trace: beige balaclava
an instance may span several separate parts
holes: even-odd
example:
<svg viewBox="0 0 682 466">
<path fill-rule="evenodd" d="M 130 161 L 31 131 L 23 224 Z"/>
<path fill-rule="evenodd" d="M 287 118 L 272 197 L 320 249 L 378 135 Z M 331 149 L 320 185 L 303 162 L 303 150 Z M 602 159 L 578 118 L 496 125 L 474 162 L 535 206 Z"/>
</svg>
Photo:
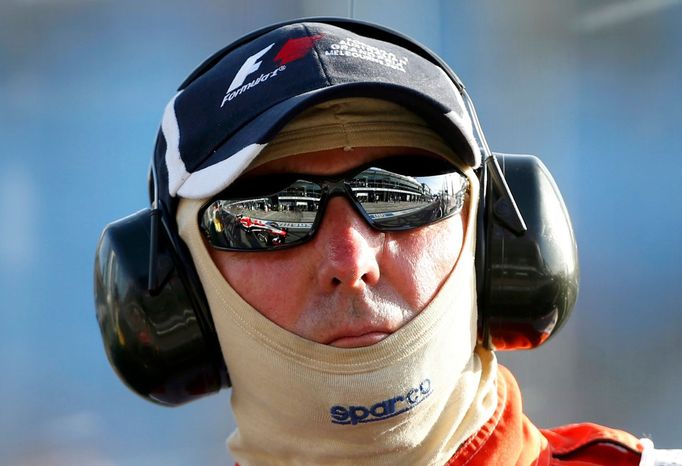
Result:
<svg viewBox="0 0 682 466">
<path fill-rule="evenodd" d="M 420 118 L 397 105 L 372 99 L 346 99 L 324 103 L 310 109 L 288 124 L 252 165 L 293 154 L 343 147 L 352 155 L 352 148 L 389 145 L 425 149 L 453 160 L 470 180 L 470 206 L 461 255 L 439 291 L 418 316 L 396 332 L 373 346 L 345 349 L 311 342 L 279 327 L 259 313 L 234 291 L 210 258 L 198 227 L 197 213 L 204 201 L 182 199 L 177 214 L 179 231 L 190 250 L 205 291 L 232 383 L 232 405 L 238 428 L 227 441 L 233 455 L 240 465 L 442 465 L 454 454 L 460 445 L 489 419 L 496 407 L 496 361 L 493 353 L 476 347 L 477 325 L 474 260 L 476 207 L 478 195 L 478 181 L 470 168 L 463 167 L 451 150 Z"/>
</svg>

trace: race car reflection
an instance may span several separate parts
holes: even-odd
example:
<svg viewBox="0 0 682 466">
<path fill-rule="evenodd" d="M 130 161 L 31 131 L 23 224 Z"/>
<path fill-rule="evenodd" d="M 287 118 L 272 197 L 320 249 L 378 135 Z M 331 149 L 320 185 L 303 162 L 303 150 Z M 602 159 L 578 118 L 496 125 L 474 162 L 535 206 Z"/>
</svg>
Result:
<svg viewBox="0 0 682 466">
<path fill-rule="evenodd" d="M 280 228 L 276 222 L 270 222 L 242 215 L 238 215 L 237 218 L 241 227 L 250 232 L 262 243 L 268 246 L 284 244 L 287 234 L 286 229 Z"/>
</svg>

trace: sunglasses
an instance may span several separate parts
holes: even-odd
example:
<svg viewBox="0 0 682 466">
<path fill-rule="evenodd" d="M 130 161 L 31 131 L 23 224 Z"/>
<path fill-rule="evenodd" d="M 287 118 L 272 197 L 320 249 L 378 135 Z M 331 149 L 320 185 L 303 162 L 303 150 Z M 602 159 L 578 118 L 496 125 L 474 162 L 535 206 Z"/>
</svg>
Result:
<svg viewBox="0 0 682 466">
<path fill-rule="evenodd" d="M 300 245 L 310 240 L 318 229 L 330 199 L 335 196 L 344 196 L 371 227 L 382 232 L 410 230 L 434 223 L 461 213 L 469 184 L 467 178 L 448 161 L 423 156 L 413 157 L 400 156 L 377 160 L 340 175 L 322 176 L 289 173 L 241 178 L 203 205 L 198 214 L 198 221 L 206 240 L 213 248 L 231 251 L 270 251 Z"/>
</svg>

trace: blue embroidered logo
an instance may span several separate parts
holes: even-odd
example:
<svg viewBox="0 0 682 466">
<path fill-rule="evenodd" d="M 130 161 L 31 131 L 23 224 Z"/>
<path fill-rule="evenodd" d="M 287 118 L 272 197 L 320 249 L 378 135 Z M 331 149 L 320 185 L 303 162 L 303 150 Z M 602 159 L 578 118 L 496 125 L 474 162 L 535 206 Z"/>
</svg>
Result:
<svg viewBox="0 0 682 466">
<path fill-rule="evenodd" d="M 419 387 L 411 388 L 403 395 L 399 395 L 376 403 L 371 406 L 353 405 L 346 406 L 340 405 L 335 405 L 330 408 L 331 423 L 346 425 L 355 425 L 359 423 L 365 423 L 379 421 L 399 415 L 410 410 L 427 398 L 432 393 L 431 382 L 428 378 L 420 383 Z"/>
</svg>

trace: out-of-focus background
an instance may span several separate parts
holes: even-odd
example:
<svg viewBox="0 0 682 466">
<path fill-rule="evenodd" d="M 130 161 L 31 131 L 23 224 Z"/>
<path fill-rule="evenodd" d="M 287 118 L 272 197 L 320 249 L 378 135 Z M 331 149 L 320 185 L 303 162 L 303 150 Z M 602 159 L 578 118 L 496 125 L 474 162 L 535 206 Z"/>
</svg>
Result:
<svg viewBox="0 0 682 466">
<path fill-rule="evenodd" d="M 186 75 L 208 55 L 245 33 L 274 21 L 313 15 L 348 16 L 378 22 L 411 35 L 443 56 L 467 83 L 494 151 L 537 153 L 553 172 L 571 212 L 580 248 L 582 286 L 575 314 L 561 333 L 538 351 L 501 355 L 500 359 L 514 370 L 523 389 L 527 414 L 541 426 L 589 420 L 626 429 L 639 436 L 652 436 L 659 447 L 682 447 L 682 362 L 679 337 L 682 332 L 682 130 L 682 0 L 457 1 L 445 0 L 256 0 L 248 1 L 213 0 L 2 0 L 0 7 L 0 399 L 0 465 L 223 465 L 231 463 L 223 441 L 233 429 L 228 390 L 177 409 L 160 408 L 139 398 L 122 385 L 106 361 L 95 316 L 92 292 L 93 255 L 103 225 L 146 206 L 146 173 L 163 107 Z"/>
</svg>

